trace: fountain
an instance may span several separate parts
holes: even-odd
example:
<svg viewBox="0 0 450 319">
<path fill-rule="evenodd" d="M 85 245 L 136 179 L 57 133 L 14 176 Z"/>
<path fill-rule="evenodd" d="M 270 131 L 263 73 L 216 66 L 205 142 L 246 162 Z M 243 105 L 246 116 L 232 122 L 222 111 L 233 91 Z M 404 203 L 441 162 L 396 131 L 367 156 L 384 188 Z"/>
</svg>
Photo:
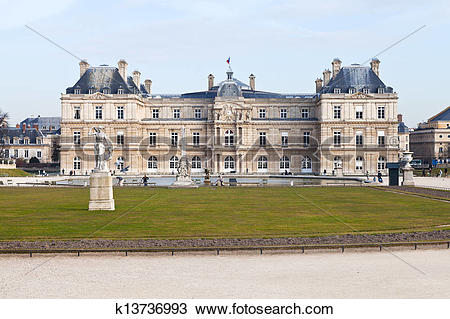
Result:
<svg viewBox="0 0 450 319">
<path fill-rule="evenodd" d="M 185 134 L 185 129 L 183 126 L 182 131 L 182 153 L 180 159 L 178 163 L 177 171 L 176 180 L 173 184 L 168 187 L 173 188 L 198 188 L 198 186 L 192 181 L 191 176 L 191 164 L 186 154 L 185 147 L 186 149 L 185 142 L 186 141 Z"/>
</svg>

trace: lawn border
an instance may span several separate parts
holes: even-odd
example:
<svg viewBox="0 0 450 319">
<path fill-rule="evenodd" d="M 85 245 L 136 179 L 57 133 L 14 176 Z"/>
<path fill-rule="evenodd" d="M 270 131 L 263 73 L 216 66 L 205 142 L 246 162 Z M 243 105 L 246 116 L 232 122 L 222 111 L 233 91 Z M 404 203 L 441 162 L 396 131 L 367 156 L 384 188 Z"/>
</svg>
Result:
<svg viewBox="0 0 450 319">
<path fill-rule="evenodd" d="M 410 246 L 417 250 L 419 246 L 440 245 L 446 245 L 450 250 L 450 241 L 447 240 L 443 241 L 429 241 L 407 242 L 389 242 L 373 243 L 339 244 L 309 245 L 290 245 L 268 246 L 241 246 L 219 247 L 214 246 L 208 247 L 169 247 L 161 248 L 157 247 L 141 248 L 116 248 L 94 249 L 0 249 L 0 255 L 15 254 L 28 254 L 31 258 L 33 254 L 59 254 L 76 253 L 78 257 L 83 253 L 116 253 L 120 252 L 125 253 L 126 257 L 130 253 L 156 253 L 167 252 L 173 255 L 177 252 L 203 252 L 214 251 L 219 256 L 221 251 L 250 251 L 254 250 L 259 251 L 262 255 L 264 250 L 276 251 L 285 250 L 298 250 L 303 253 L 307 250 L 337 249 L 344 253 L 345 249 L 354 248 L 358 249 L 369 248 L 378 248 L 381 252 L 383 248 L 394 247 L 406 247 Z"/>
</svg>

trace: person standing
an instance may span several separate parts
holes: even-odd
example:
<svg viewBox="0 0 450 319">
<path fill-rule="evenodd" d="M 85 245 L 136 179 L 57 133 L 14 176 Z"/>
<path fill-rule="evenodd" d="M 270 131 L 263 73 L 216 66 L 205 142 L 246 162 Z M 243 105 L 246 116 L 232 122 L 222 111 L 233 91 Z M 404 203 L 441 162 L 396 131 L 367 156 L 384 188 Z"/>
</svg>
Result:
<svg viewBox="0 0 450 319">
<path fill-rule="evenodd" d="M 145 188 L 148 184 L 148 179 L 149 179 L 146 175 L 146 173 L 143 178 L 142 176 L 142 181 L 144 185 Z"/>
</svg>

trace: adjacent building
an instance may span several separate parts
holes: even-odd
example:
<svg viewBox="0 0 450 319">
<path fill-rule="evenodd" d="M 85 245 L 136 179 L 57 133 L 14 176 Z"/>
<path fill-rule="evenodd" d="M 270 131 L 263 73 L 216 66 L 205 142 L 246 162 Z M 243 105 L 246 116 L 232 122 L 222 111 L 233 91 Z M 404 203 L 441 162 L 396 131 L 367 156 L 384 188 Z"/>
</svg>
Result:
<svg viewBox="0 0 450 319">
<path fill-rule="evenodd" d="M 414 152 L 413 157 L 416 159 L 421 159 L 424 164 L 432 164 L 434 159 L 435 160 L 442 163 L 446 163 L 450 162 L 450 154 L 449 150 L 450 136 L 450 107 L 448 107 L 429 119 L 424 123 L 419 123 L 418 128 L 410 133 L 410 149 Z"/>
<path fill-rule="evenodd" d="M 54 148 L 59 148 L 60 124 L 60 117 L 42 117 L 41 116 L 28 118 L 13 127 L 2 128 L 0 134 L 0 147 L 5 158 L 12 159 L 20 159 L 26 162 L 32 161 L 42 163 L 57 163 L 59 156 Z"/>
<path fill-rule="evenodd" d="M 256 77 L 251 73 L 247 84 L 235 78 L 231 68 L 227 69 L 225 79 L 216 84 L 213 74 L 208 75 L 206 90 L 175 95 L 156 94 L 152 92 L 152 80 L 141 81 L 141 72 L 135 71 L 128 77 L 127 62 L 121 59 L 116 67 L 106 66 L 92 67 L 85 61 L 80 62 L 80 76 L 77 82 L 61 96 L 61 170 L 82 173 L 91 171 L 94 167 L 93 140 L 89 135 L 93 126 L 102 126 L 110 140 L 114 150 L 110 165 L 111 170 L 128 167 L 129 173 L 174 174 L 181 154 L 181 145 L 185 145 L 187 155 L 191 161 L 193 173 L 203 173 L 206 167 L 216 173 L 269 174 L 291 173 L 296 174 L 333 174 L 340 171 L 345 175 L 364 175 L 366 171 L 373 174 L 386 172 L 386 162 L 397 161 L 399 148 L 397 109 L 397 95 L 392 88 L 385 85 L 379 76 L 379 60 L 373 59 L 370 67 L 356 64 L 342 67 L 340 59 L 333 59 L 332 70 L 324 70 L 323 77 L 315 80 L 316 92 L 287 94 L 256 90 Z"/>
</svg>

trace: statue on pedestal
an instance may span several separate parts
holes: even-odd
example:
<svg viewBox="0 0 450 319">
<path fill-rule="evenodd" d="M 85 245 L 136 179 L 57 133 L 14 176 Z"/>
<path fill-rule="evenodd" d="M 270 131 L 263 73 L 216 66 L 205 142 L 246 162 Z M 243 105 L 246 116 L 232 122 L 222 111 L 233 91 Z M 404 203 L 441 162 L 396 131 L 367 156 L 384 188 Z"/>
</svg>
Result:
<svg viewBox="0 0 450 319">
<path fill-rule="evenodd" d="M 104 132 L 102 127 L 93 127 L 92 129 L 93 133 L 88 133 L 95 136 L 94 152 L 95 162 L 95 166 L 94 170 L 99 171 L 108 171 L 107 161 L 111 159 L 112 155 L 112 147 L 111 143 L 107 138 Z"/>
<path fill-rule="evenodd" d="M 415 185 L 413 177 L 413 173 L 414 169 L 410 164 L 413 158 L 412 157 L 413 152 L 405 151 L 404 151 L 401 159 L 401 163 L 403 172 L 403 180 L 402 185 L 407 186 L 413 186 Z"/>
<path fill-rule="evenodd" d="M 93 171 L 90 175 L 89 181 L 90 185 L 90 193 L 89 210 L 94 210 L 98 211 L 103 210 L 115 210 L 115 204 L 113 196 L 112 180 L 110 172 L 108 170 L 107 161 L 111 159 L 112 153 L 112 146 L 102 129 L 102 127 L 92 127 L 93 132 L 88 134 L 95 136 L 94 152 L 95 162 L 95 166 Z"/>
</svg>

